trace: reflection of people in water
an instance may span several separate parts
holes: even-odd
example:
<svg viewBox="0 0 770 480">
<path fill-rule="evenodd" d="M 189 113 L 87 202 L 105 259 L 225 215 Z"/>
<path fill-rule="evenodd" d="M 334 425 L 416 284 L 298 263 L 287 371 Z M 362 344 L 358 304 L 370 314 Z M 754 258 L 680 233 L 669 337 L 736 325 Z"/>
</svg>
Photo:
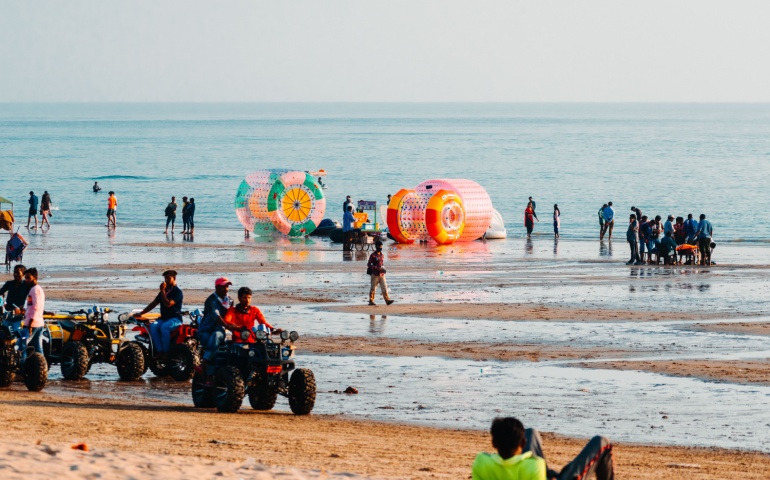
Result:
<svg viewBox="0 0 770 480">
<path fill-rule="evenodd" d="M 98 193 L 101 189 L 101 188 L 98 184 L 98 182 L 95 182 L 92 188 L 94 193 Z"/>
</svg>

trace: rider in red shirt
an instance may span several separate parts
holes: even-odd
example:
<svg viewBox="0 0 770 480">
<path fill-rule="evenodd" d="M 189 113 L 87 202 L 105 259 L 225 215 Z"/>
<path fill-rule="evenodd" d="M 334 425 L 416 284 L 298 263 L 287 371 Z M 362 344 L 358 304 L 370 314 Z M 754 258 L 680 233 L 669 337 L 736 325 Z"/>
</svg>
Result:
<svg viewBox="0 0 770 480">
<path fill-rule="evenodd" d="M 228 310 L 223 320 L 225 327 L 233 332 L 233 343 L 255 343 L 255 336 L 250 334 L 246 340 L 241 338 L 240 333 L 244 331 L 251 333 L 255 325 L 260 324 L 266 326 L 277 333 L 281 331 L 268 323 L 259 308 L 250 305 L 252 294 L 252 290 L 247 287 L 241 287 L 238 291 L 238 297 L 239 303 Z"/>
</svg>

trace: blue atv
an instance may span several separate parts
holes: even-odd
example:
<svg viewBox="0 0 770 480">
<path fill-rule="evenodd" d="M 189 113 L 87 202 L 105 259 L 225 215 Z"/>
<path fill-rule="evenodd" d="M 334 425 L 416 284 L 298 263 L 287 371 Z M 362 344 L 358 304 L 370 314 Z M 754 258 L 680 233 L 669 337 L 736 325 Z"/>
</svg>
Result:
<svg viewBox="0 0 770 480">
<path fill-rule="evenodd" d="M 216 408 L 221 412 L 233 413 L 239 410 L 246 395 L 252 408 L 256 410 L 270 410 L 274 407 L 278 394 L 288 398 L 290 408 L 293 413 L 299 415 L 308 415 L 314 407 L 316 394 L 316 384 L 313 371 L 303 368 L 295 368 L 294 343 L 299 337 L 297 332 L 280 331 L 280 334 L 257 328 L 252 331 L 244 331 L 239 334 L 244 343 L 226 342 L 221 346 L 211 364 L 217 368 L 213 380 L 207 378 L 203 373 L 195 373 L 192 382 L 192 398 L 196 408 Z"/>
</svg>

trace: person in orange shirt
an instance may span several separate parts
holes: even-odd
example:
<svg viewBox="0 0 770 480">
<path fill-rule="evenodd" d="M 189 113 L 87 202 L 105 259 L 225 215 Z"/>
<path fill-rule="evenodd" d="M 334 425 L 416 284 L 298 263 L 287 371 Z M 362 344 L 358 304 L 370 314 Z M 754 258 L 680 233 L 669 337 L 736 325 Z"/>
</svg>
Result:
<svg viewBox="0 0 770 480">
<path fill-rule="evenodd" d="M 241 287 L 238 291 L 238 297 L 239 303 L 229 308 L 223 320 L 225 327 L 233 332 L 233 343 L 255 343 L 255 336 L 251 335 L 245 340 L 241 338 L 241 332 L 245 331 L 251 333 L 257 324 L 264 325 L 275 333 L 280 333 L 281 329 L 275 328 L 267 322 L 260 309 L 255 306 L 251 306 L 252 290 L 247 287 Z"/>
<path fill-rule="evenodd" d="M 110 190 L 108 200 L 107 220 L 108 222 L 106 226 L 110 227 L 110 223 L 114 227 L 116 227 L 116 218 L 117 200 L 115 196 L 115 192 Z"/>
</svg>

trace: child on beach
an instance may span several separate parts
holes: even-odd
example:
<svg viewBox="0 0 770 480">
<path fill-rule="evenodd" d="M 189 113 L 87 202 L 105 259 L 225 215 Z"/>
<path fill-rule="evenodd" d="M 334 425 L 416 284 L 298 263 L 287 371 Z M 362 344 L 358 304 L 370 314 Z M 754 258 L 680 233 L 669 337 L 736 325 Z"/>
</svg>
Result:
<svg viewBox="0 0 770 480">
<path fill-rule="evenodd" d="M 232 338 L 234 343 L 255 343 L 255 337 L 251 333 L 257 324 L 264 325 L 276 333 L 280 333 L 280 329 L 276 329 L 270 324 L 266 320 L 259 308 L 250 305 L 252 297 L 252 290 L 247 287 L 241 287 L 238 291 L 238 304 L 229 308 L 225 316 L 223 321 L 227 329 L 231 330 L 233 334 Z M 242 332 L 249 332 L 249 334 L 245 339 L 241 335 Z"/>
<path fill-rule="evenodd" d="M 108 199 L 107 220 L 107 224 L 108 228 L 111 225 L 116 228 L 116 218 L 117 200 L 115 196 L 115 192 L 110 190 Z"/>
<path fill-rule="evenodd" d="M 559 238 L 560 220 L 560 210 L 557 204 L 554 204 L 553 222 L 554 232 L 555 238 Z"/>
</svg>

